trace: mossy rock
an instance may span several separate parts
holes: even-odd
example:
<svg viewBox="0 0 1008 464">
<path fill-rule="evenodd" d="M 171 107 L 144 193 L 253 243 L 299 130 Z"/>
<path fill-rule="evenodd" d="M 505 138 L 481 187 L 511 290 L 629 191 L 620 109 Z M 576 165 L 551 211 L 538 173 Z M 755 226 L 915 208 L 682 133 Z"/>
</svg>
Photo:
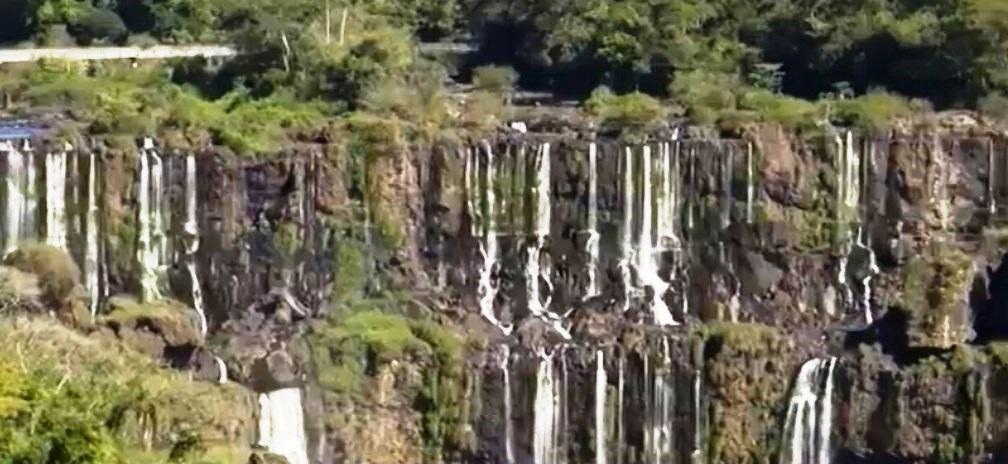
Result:
<svg viewBox="0 0 1008 464">
<path fill-rule="evenodd" d="M 122 343 L 98 331 L 85 335 L 60 325 L 53 319 L 44 317 L 0 318 L 0 338 L 19 348 L 0 353 L 0 392 L 12 394 L 21 399 L 18 405 L 25 421 L 47 428 L 45 432 L 38 431 L 27 438 L 45 440 L 48 446 L 70 443 L 77 453 L 101 450 L 87 458 L 73 459 L 59 462 L 152 462 L 141 460 L 119 459 L 135 455 L 135 450 L 143 449 L 146 454 L 162 456 L 194 443 L 199 449 L 214 450 L 225 448 L 238 454 L 234 443 L 251 443 L 255 426 L 255 399 L 251 392 L 236 384 L 220 384 L 192 381 L 186 373 L 166 369 L 150 358 L 124 347 Z M 4 415 L 17 430 L 20 415 Z M 0 449 L 6 450 L 5 435 L 0 433 Z M 7 385 L 31 387 L 27 389 L 7 390 Z M 47 426 L 48 421 L 57 421 L 55 426 Z"/>
<path fill-rule="evenodd" d="M 910 346 L 947 348 L 966 341 L 969 336 L 969 321 L 967 293 L 972 282 L 973 272 L 972 262 L 966 254 L 950 245 L 936 244 L 924 253 L 911 259 L 901 270 L 902 283 L 896 304 L 909 315 L 908 335 Z"/>
<path fill-rule="evenodd" d="M 712 462 L 734 463 L 738 464 L 764 462 L 775 452 L 774 445 L 779 442 L 778 406 L 785 403 L 792 374 L 788 361 L 791 357 L 792 347 L 786 335 L 776 328 L 762 325 L 719 323 L 699 328 L 696 334 L 703 342 L 704 387 L 710 392 L 711 402 L 710 434 L 708 454 Z"/>
<path fill-rule="evenodd" d="M 54 308 L 65 308 L 80 282 L 80 272 L 76 264 L 68 253 L 58 248 L 40 244 L 26 244 L 11 252 L 4 260 L 4 264 L 24 272 L 33 274 L 38 277 L 41 292 L 42 302 Z"/>
<path fill-rule="evenodd" d="M 288 460 L 284 457 L 279 455 L 267 452 L 256 452 L 250 456 L 247 462 L 249 464 L 289 464 Z"/>
<path fill-rule="evenodd" d="M 105 325 L 111 327 L 122 336 L 124 331 L 141 332 L 148 332 L 156 335 L 163 340 L 166 345 L 175 347 L 188 345 L 197 346 L 202 344 L 202 337 L 196 319 L 194 310 L 177 301 L 165 299 L 146 303 L 142 303 L 131 296 L 120 295 L 110 298 L 108 302 L 109 312 L 101 317 L 101 322 Z"/>
</svg>

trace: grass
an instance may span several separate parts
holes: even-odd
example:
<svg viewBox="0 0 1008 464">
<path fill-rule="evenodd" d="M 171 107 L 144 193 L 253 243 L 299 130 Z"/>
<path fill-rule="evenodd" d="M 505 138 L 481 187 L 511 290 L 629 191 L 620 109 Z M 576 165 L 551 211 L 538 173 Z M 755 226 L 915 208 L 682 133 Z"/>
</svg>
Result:
<svg viewBox="0 0 1008 464">
<path fill-rule="evenodd" d="M 21 446 L 19 455 L 29 456 L 41 449 L 73 451 L 81 460 L 63 460 L 57 455 L 54 462 L 135 462 L 122 457 L 151 446 L 150 452 L 165 452 L 175 447 L 181 437 L 191 437 L 209 448 L 230 449 L 233 443 L 248 443 L 252 437 L 245 436 L 254 422 L 254 402 L 249 392 L 236 385 L 218 385 L 191 381 L 184 373 L 164 369 L 145 356 L 127 349 L 114 340 L 95 335 L 86 336 L 44 318 L 1 318 L 0 336 L 11 348 L 0 353 L 0 420 L 15 427 L 0 427 L 0 445 Z"/>
<path fill-rule="evenodd" d="M 133 69 L 112 65 L 103 65 L 94 69 L 88 69 L 76 64 L 52 62 L 14 68 L 0 82 L 0 90 L 10 95 L 19 109 L 44 107 L 64 111 L 76 120 L 85 123 L 90 133 L 108 138 L 154 135 L 177 141 L 184 140 L 195 145 L 206 139 L 244 155 L 261 155 L 275 152 L 294 138 L 322 129 L 326 123 L 326 112 L 321 103 L 299 100 L 281 92 L 265 98 L 253 98 L 240 89 L 216 99 L 203 98 L 195 89 L 171 83 L 164 69 L 154 67 Z"/>
<path fill-rule="evenodd" d="M 608 89 L 603 87 L 595 90 L 588 100 L 584 102 L 583 109 L 586 114 L 598 120 L 604 126 L 614 126 L 624 130 L 632 131 L 642 131 L 659 122 L 669 114 L 658 100 L 644 93 L 635 92 L 617 96 Z"/>
<path fill-rule="evenodd" d="M 376 400 L 371 394 L 375 389 L 376 376 L 394 364 L 419 367 L 420 379 L 402 375 L 399 369 L 390 370 L 396 376 L 395 393 L 419 413 L 419 425 L 423 448 L 430 457 L 439 456 L 445 448 L 458 449 L 462 444 L 462 427 L 467 410 L 464 399 L 464 340 L 450 329 L 431 321 L 411 319 L 388 310 L 401 304 L 388 300 L 360 300 L 326 322 L 315 327 L 310 337 L 316 362 L 320 383 L 334 403 L 368 403 Z M 346 419 L 335 417 L 331 425 L 338 427 Z"/>
</svg>

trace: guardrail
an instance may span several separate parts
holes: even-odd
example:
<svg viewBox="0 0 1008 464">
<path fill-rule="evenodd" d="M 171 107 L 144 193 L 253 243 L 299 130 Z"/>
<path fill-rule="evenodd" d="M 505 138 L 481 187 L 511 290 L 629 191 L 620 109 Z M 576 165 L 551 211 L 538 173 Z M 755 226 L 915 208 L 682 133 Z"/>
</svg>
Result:
<svg viewBox="0 0 1008 464">
<path fill-rule="evenodd" d="M 177 58 L 194 57 L 232 57 L 237 55 L 238 51 L 234 47 L 223 45 L 182 45 L 178 46 L 164 45 L 159 45 L 148 47 L 111 47 L 8 49 L 0 50 L 0 63 L 16 63 L 33 62 L 43 59 L 53 59 L 75 61 L 121 60 L 143 60 Z"/>
</svg>

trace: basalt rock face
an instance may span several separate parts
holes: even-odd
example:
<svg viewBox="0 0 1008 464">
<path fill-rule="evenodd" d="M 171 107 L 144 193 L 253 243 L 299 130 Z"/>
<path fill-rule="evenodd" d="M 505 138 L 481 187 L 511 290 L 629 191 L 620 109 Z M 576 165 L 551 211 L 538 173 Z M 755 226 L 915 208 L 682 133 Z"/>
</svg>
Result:
<svg viewBox="0 0 1008 464">
<path fill-rule="evenodd" d="M 406 149 L 354 165 L 322 144 L 301 145 L 276 161 L 245 160 L 211 150 L 184 153 L 150 144 L 125 152 L 84 144 L 71 148 L 35 141 L 31 152 L 19 143 L 6 146 L 4 244 L 37 238 L 68 249 L 79 265 L 96 313 L 113 318 L 110 297 L 134 293 L 141 301 L 174 298 L 192 307 L 193 328 L 205 322 L 207 334 L 171 353 L 172 364 L 202 372 L 221 365 L 230 379 L 261 392 L 302 387 L 309 461 L 328 462 L 394 456 L 402 463 L 441 459 L 451 462 L 535 463 L 998 462 L 1008 458 L 1007 432 L 991 418 L 1008 406 L 1008 369 L 996 340 L 1008 334 L 1008 316 L 1003 315 L 1007 237 L 1000 227 L 1008 200 L 1008 140 L 977 125 L 941 125 L 874 136 L 838 130 L 804 138 L 767 126 L 738 139 L 706 139 L 683 127 L 655 134 L 645 143 L 629 143 L 576 134 L 504 133 L 458 145 Z M 334 303 L 391 289 L 413 295 L 408 311 L 439 319 L 471 340 L 462 385 L 447 401 L 465 405 L 466 420 L 432 423 L 415 398 L 429 396 L 427 379 L 405 360 L 363 360 L 376 400 L 331 404 L 319 390 L 310 333 Z M 458 427 L 458 440 L 432 441 L 431 430 Z M 375 434 L 361 421 L 325 419 L 338 413 L 373 418 Z M 52 161 L 41 153 L 62 155 L 66 171 Z M 361 252 L 351 261 L 343 253 L 348 244 Z"/>
</svg>

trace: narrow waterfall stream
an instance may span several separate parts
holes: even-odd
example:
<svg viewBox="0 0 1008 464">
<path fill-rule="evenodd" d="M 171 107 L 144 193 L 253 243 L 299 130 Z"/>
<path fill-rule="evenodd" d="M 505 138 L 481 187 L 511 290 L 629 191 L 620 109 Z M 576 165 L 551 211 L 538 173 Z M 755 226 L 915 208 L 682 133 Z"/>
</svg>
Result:
<svg viewBox="0 0 1008 464">
<path fill-rule="evenodd" d="M 782 449 L 779 464 L 830 464 L 832 451 L 830 443 L 833 419 L 832 408 L 833 376 L 837 359 L 832 357 L 825 359 L 812 359 L 803 364 L 794 382 L 786 418 Z"/>
<path fill-rule="evenodd" d="M 533 198 L 530 231 L 531 236 L 527 246 L 525 275 L 528 310 L 534 316 L 543 317 L 548 306 L 548 301 L 544 303 L 541 293 L 540 279 L 544 279 L 548 286 L 550 280 L 546 271 L 542 270 L 541 254 L 550 230 L 550 148 L 548 143 L 539 146 L 534 163 L 529 165 L 534 171 L 536 181 L 533 187 Z"/>
<path fill-rule="evenodd" d="M 595 464 L 606 464 L 607 460 L 607 441 L 609 438 L 606 432 L 606 421 L 605 423 L 606 409 L 607 379 L 604 362 L 604 355 L 602 350 L 597 350 L 595 360 L 596 360 L 595 381 L 595 408 L 594 412 L 595 416 Z"/>
<path fill-rule="evenodd" d="M 52 152 L 47 154 L 45 158 L 45 183 L 46 187 L 45 202 L 45 212 L 46 244 L 62 249 L 67 249 L 67 224 L 65 202 L 65 188 L 67 180 L 67 158 L 73 155 L 70 146 L 65 152 L 61 153 Z"/>
<path fill-rule="evenodd" d="M 153 142 L 147 138 L 139 155 L 139 189 L 137 193 L 138 209 L 138 225 L 139 229 L 137 251 L 137 258 L 140 269 L 141 297 L 145 302 L 162 298 L 160 286 L 162 264 L 164 233 L 162 217 L 162 165 L 161 160 L 154 151 Z"/>
<path fill-rule="evenodd" d="M 503 345 L 501 355 L 499 361 L 499 366 L 502 372 L 503 382 L 504 398 L 503 402 L 504 406 L 503 418 L 504 424 L 505 455 L 507 464 L 514 464 L 514 441 L 512 419 L 513 409 L 510 376 L 510 350 L 507 345 Z"/>
<path fill-rule="evenodd" d="M 493 277 L 499 253 L 496 225 L 495 170 L 493 148 L 486 142 L 482 151 L 485 155 L 485 166 L 482 184 L 480 180 L 479 157 L 480 150 L 468 150 L 466 158 L 466 185 L 469 211 L 473 218 L 472 229 L 472 237 L 477 238 L 481 262 L 478 271 L 478 293 L 480 312 L 483 317 L 506 334 L 510 333 L 512 327 L 500 322 L 495 312 L 494 306 L 497 290 Z"/>
<path fill-rule="evenodd" d="M 33 240 L 38 238 L 37 233 L 38 196 L 37 189 L 38 180 L 37 176 L 36 155 L 27 141 L 26 141 L 23 149 L 25 178 L 24 183 L 24 205 L 20 236 L 23 239 Z"/>
<path fill-rule="evenodd" d="M 93 153 L 88 156 L 89 160 L 87 182 L 87 204 L 85 214 L 85 232 L 84 275 L 84 282 L 89 298 L 89 308 L 93 319 L 97 314 L 99 304 L 101 300 L 99 270 L 99 237 L 97 179 L 98 168 L 97 170 L 98 155 Z"/>
<path fill-rule="evenodd" d="M 597 157 L 597 146 L 594 142 L 589 145 L 588 158 L 589 171 L 587 226 L 586 252 L 588 256 L 587 285 L 583 298 L 587 299 L 599 295 L 598 274 L 600 247 L 600 234 L 598 228 L 598 180 Z"/>
<path fill-rule="evenodd" d="M 625 147 L 623 161 L 621 165 L 623 176 L 621 194 L 623 202 L 623 215 L 620 227 L 620 249 L 619 266 L 621 275 L 623 298 L 623 312 L 627 311 L 630 307 L 631 300 L 633 296 L 633 281 L 632 262 L 634 258 L 633 229 L 634 187 L 633 153 L 630 147 Z"/>
<path fill-rule="evenodd" d="M 301 390 L 297 388 L 287 388 L 259 394 L 259 437 L 258 444 L 271 452 L 285 457 L 290 464 L 308 464 L 307 447 L 301 396 Z"/>
<path fill-rule="evenodd" d="M 228 373 L 226 365 L 222 359 L 218 356 L 214 356 L 215 362 L 218 368 L 218 384 L 224 384 L 228 382 Z"/>
<path fill-rule="evenodd" d="M 670 355 L 670 351 L 667 339 L 662 338 L 661 358 L 659 363 L 651 365 L 649 374 L 650 380 L 646 385 L 646 404 L 648 408 L 648 423 L 645 433 L 644 441 L 646 462 L 652 464 L 662 464 L 673 458 L 674 442 L 672 423 L 674 419 L 675 403 L 674 381 L 670 371 L 672 361 Z"/>
<path fill-rule="evenodd" d="M 559 454 L 563 451 L 558 444 L 558 432 L 562 430 L 561 423 L 562 417 L 560 391 L 554 363 L 554 353 L 547 353 L 542 351 L 538 354 L 539 362 L 536 374 L 536 388 L 534 400 L 533 451 L 533 464 L 560 464 Z"/>
<path fill-rule="evenodd" d="M 186 202 L 185 207 L 186 217 L 183 228 L 188 244 L 186 251 L 186 267 L 190 277 L 193 305 L 198 317 L 202 336 L 206 337 L 208 329 L 208 323 L 204 307 L 204 300 L 197 269 L 197 254 L 200 244 L 200 234 L 197 216 L 197 184 L 195 155 L 188 154 L 185 161 L 186 168 L 185 183 Z"/>
<path fill-rule="evenodd" d="M 11 142 L 5 142 L 1 148 L 6 154 L 5 191 L 5 209 L 4 250 L 5 254 L 16 249 L 21 238 L 22 224 L 25 208 L 25 182 L 24 177 L 25 161 L 24 156 Z"/>
</svg>

